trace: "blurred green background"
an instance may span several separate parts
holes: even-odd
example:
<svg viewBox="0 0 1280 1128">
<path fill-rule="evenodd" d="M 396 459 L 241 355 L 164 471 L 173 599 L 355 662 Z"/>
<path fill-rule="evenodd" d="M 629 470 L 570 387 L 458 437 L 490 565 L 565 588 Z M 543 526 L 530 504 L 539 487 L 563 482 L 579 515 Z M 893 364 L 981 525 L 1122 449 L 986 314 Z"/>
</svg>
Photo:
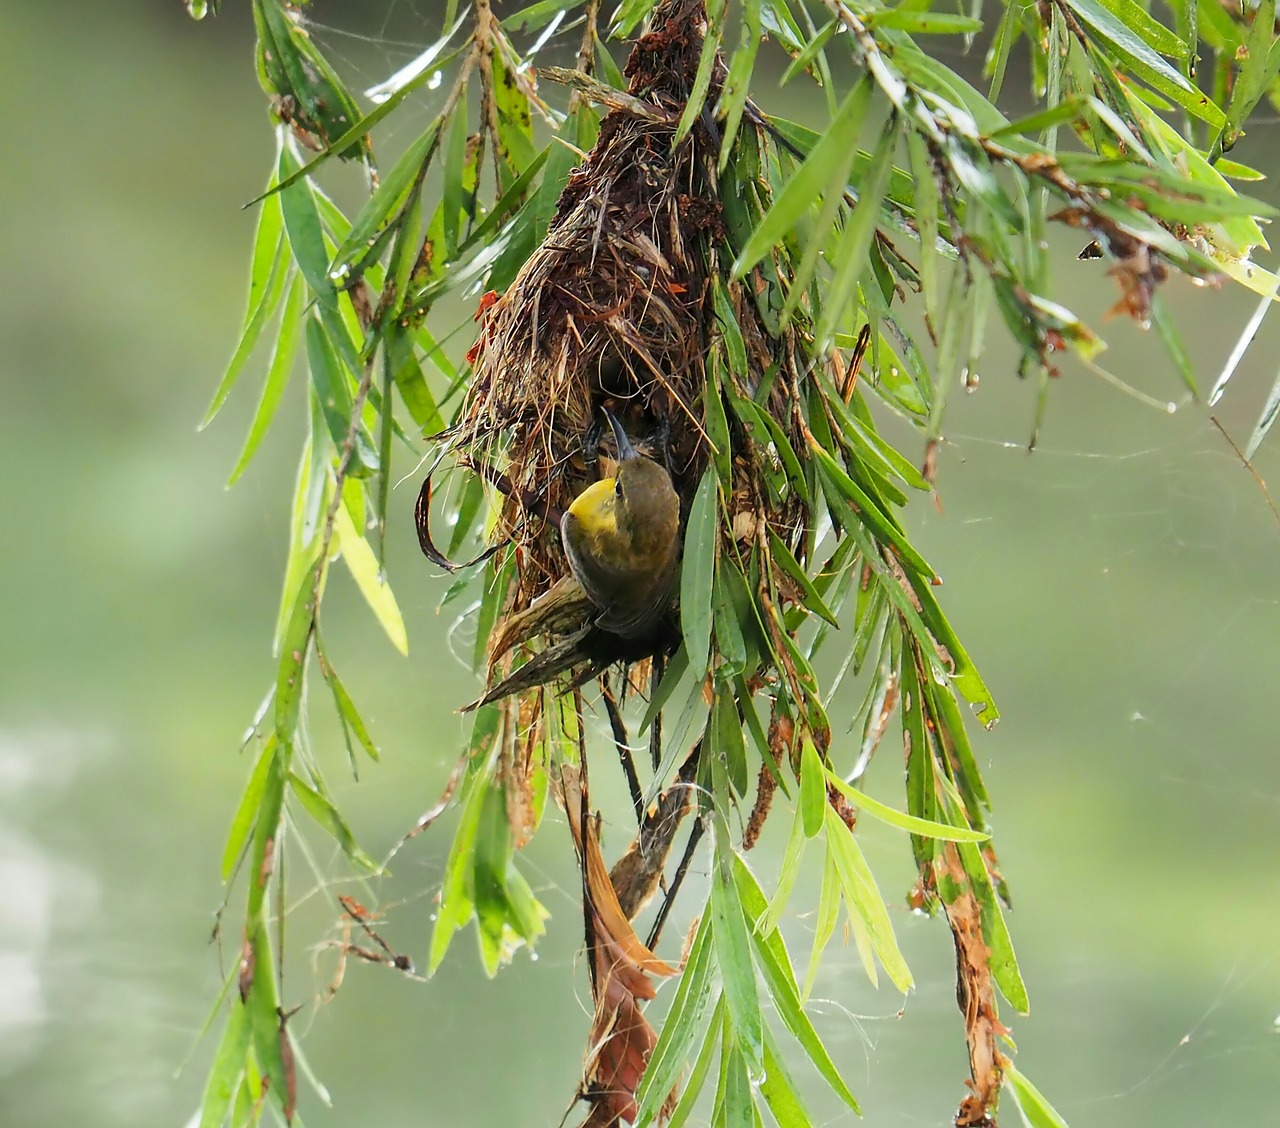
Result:
<svg viewBox="0 0 1280 1128">
<path fill-rule="evenodd" d="M 218 950 L 209 945 L 223 836 L 249 766 L 236 748 L 274 670 L 270 650 L 300 421 L 298 385 L 265 453 L 232 493 L 222 490 L 257 396 L 249 377 L 211 430 L 194 431 L 238 328 L 253 217 L 239 209 L 264 183 L 274 144 L 253 72 L 248 4 L 227 0 L 220 20 L 192 24 L 177 1 L 126 6 L 8 0 L 0 43 L 4 144 L 0 222 L 7 263 L 0 306 L 0 438 L 8 467 L 0 589 L 0 1124 L 143 1128 L 184 1125 L 196 1109 L 212 1042 L 195 1043 L 220 979 Z M 1016 900 L 1011 926 L 1034 1003 L 1032 1018 L 1010 1016 L 1022 1066 L 1076 1128 L 1272 1124 L 1280 1099 L 1280 900 L 1276 890 L 1280 772 L 1273 722 L 1280 623 L 1280 531 L 1260 491 L 1199 406 L 1155 412 L 1068 363 L 1056 385 L 1038 453 L 1027 456 L 1035 389 L 1018 381 L 996 329 L 978 393 L 954 401 L 941 470 L 941 512 L 918 500 L 909 516 L 918 543 L 945 578 L 944 604 L 1000 701 L 1005 720 L 976 741 L 994 799 L 999 848 Z M 574 872 L 564 823 L 553 813 L 529 853 L 527 869 L 554 915 L 536 961 L 523 955 L 493 983 L 484 980 L 468 933 L 429 985 L 354 963 L 334 1001 L 318 1003 L 331 974 L 337 910 L 299 859 L 293 871 L 295 959 L 285 984 L 310 1063 L 333 1092 L 330 1111 L 302 1084 L 307 1125 L 556 1125 L 574 1088 L 589 1023 Z M 435 608 L 446 585 L 412 543 L 413 478 L 394 492 L 392 574 L 412 639 L 408 662 L 394 655 L 344 577 L 330 594 L 329 649 L 373 726 L 385 760 L 336 790 L 369 852 L 383 855 L 438 796 L 464 730 L 455 710 L 475 689 Z M 865 836 L 919 987 L 908 1000 L 868 986 L 851 949 L 833 945 L 816 993 L 823 1031 L 874 1125 L 948 1125 L 967 1073 L 947 929 L 900 908 L 912 875 L 905 839 L 871 824 Z M 317 37 L 356 87 L 387 76 L 431 40 L 439 21 L 432 3 L 317 4 Z M 1115 286 L 1064 241 L 1056 294 L 1105 331 L 1108 366 L 1160 400 L 1184 397 L 1157 341 L 1128 322 L 1101 323 Z M 391 909 L 386 939 L 424 962 L 431 904 L 451 829 L 448 818 L 406 848 L 379 896 Z M 1203 380 L 1211 380 L 1253 304 L 1241 292 L 1197 290 L 1178 277 L 1167 286 Z M 1265 327 L 1219 410 L 1224 425 L 1243 440 L 1273 379 L 1280 323 Z M 891 802 L 901 790 L 895 737 L 871 770 L 872 789 Z M 806 957 L 813 890 L 799 890 L 787 925 L 798 960 Z M 336 785 L 346 756 L 319 720 L 315 741 Z M 1275 130 L 1258 130 L 1234 157 L 1266 165 Z M 821 112 L 798 87 L 763 101 L 796 115 Z M 854 1123 L 814 1083 L 821 1123 Z M 614 807 L 605 850 L 627 841 L 625 801 Z M 767 876 L 777 868 L 776 836 L 752 858 Z M 1280 479 L 1275 444 L 1258 456 L 1259 472 Z M 915 456 L 920 442 L 890 419 L 885 429 Z M 316 842 L 320 874 L 342 874 L 325 844 Z"/>
</svg>

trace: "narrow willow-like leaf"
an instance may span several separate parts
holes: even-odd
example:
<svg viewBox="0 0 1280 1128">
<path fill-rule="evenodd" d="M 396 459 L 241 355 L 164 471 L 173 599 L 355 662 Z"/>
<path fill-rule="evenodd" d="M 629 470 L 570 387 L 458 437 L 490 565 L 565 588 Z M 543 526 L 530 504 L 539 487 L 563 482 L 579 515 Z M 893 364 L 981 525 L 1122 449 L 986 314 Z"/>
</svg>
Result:
<svg viewBox="0 0 1280 1128">
<path fill-rule="evenodd" d="M 750 933 L 758 964 L 779 1017 L 804 1050 L 811 1062 L 841 1100 L 857 1114 L 859 1110 L 858 1103 L 834 1063 L 802 1006 L 792 965 L 780 932 L 775 929 L 762 930 L 758 927 Z M 766 912 L 766 901 L 758 882 L 741 856 L 735 855 L 735 878 L 743 908 L 749 920 L 761 920 Z"/>
<path fill-rule="evenodd" d="M 883 897 L 854 835 L 831 807 L 826 807 L 826 833 L 828 848 L 833 851 L 845 896 L 851 911 L 858 911 L 867 926 L 877 957 L 897 989 L 905 994 L 913 987 L 913 979 L 898 945 Z"/>
<path fill-rule="evenodd" d="M 750 93 L 750 83 L 761 39 L 762 25 L 761 0 L 742 0 L 742 31 L 740 45 L 732 57 L 722 90 L 718 110 L 724 121 L 719 163 L 719 167 L 722 172 L 731 156 L 743 112 Z"/>
<path fill-rule="evenodd" d="M 832 191 L 842 192 L 851 159 L 870 98 L 871 84 L 865 80 L 858 83 L 846 97 L 829 128 L 801 166 L 788 181 L 739 254 L 732 267 L 733 277 L 740 278 L 770 252 L 801 220 L 815 200 L 825 198 Z"/>
<path fill-rule="evenodd" d="M 1259 418 L 1244 450 L 1245 460 L 1251 460 L 1257 452 L 1280 412 L 1280 372 L 1278 372 Z"/>
<path fill-rule="evenodd" d="M 801 1098 L 800 1093 L 785 1064 L 785 1056 L 780 1050 L 771 1032 L 766 1026 L 763 1064 L 765 1077 L 760 1083 L 760 1091 L 780 1128 L 810 1128 L 814 1123 Z"/>
<path fill-rule="evenodd" d="M 812 739 L 806 733 L 802 745 L 800 784 L 800 806 L 805 834 L 811 839 L 822 830 L 826 805 L 826 793 L 825 774 L 821 758 Z"/>
<path fill-rule="evenodd" d="M 710 998 L 715 953 L 711 907 L 708 903 L 703 913 L 669 1011 L 637 1092 L 638 1109 L 634 1128 L 643 1128 L 653 1121 L 676 1082 L 688 1056 Z"/>
<path fill-rule="evenodd" d="M 988 840 L 991 836 L 986 832 L 925 819 L 901 812 L 868 796 L 846 782 L 833 772 L 827 770 L 827 781 L 844 795 L 853 806 L 892 826 L 924 836 L 948 841 L 977 843 Z"/>
<path fill-rule="evenodd" d="M 725 1053 L 722 1057 L 722 1086 L 714 1121 L 720 1128 L 759 1128 L 749 1067 L 741 1042 L 726 1037 Z"/>
<path fill-rule="evenodd" d="M 718 484 L 714 468 L 710 466 L 704 473 L 693 500 L 687 524 L 680 587 L 680 620 L 689 666 L 696 674 L 707 670 L 711 635 L 712 595 L 719 534 Z"/>
<path fill-rule="evenodd" d="M 530 103 L 507 63 L 499 41 L 498 48 L 492 55 L 493 85 L 493 97 L 498 119 L 498 135 L 496 142 L 505 165 L 502 188 L 508 187 L 532 162 L 537 152 L 533 139 Z"/>
<path fill-rule="evenodd" d="M 982 30 L 982 21 L 972 17 L 954 13 L 914 10 L 904 7 L 871 10 L 863 18 L 865 25 L 870 28 L 888 28 L 918 34 L 971 34 Z"/>
<path fill-rule="evenodd" d="M 330 278 L 341 285 L 348 282 L 354 266 L 363 260 L 381 235 L 400 219 L 412 191 L 420 184 L 428 161 L 435 151 L 442 122 L 438 118 L 407 148 L 353 221 L 347 236 L 334 255 L 329 271 Z"/>
<path fill-rule="evenodd" d="M 265 202 L 258 217 L 250 269 L 250 283 L 246 310 L 240 338 L 198 429 L 206 428 L 224 404 L 259 341 L 263 329 L 278 307 L 288 275 L 283 238 L 283 221 L 279 202 L 273 199 Z"/>
<path fill-rule="evenodd" d="M 1011 1063 L 1006 1061 L 1004 1065 L 1003 1078 L 1005 1086 L 1010 1092 L 1028 1128 L 1067 1128 L 1067 1123 L 1032 1083 Z"/>
<path fill-rule="evenodd" d="M 685 138 L 703 110 L 716 64 L 719 59 L 719 47 L 723 31 L 723 16 L 726 0 L 708 0 L 706 6 L 707 18 L 705 36 L 702 44 L 699 62 L 684 110 L 678 123 L 672 145 L 677 145 Z"/>
<path fill-rule="evenodd" d="M 295 273 L 281 315 L 280 327 L 259 402 L 241 453 L 227 483 L 228 488 L 238 480 L 254 457 L 274 418 L 282 398 L 294 365 L 302 323 L 302 315 L 306 292 L 302 276 Z"/>
<path fill-rule="evenodd" d="M 723 995 L 721 995 L 713 1012 L 703 1042 L 680 1097 L 667 1124 L 667 1128 L 683 1128 L 692 1112 L 705 1083 L 712 1062 L 722 1043 L 726 1005 Z"/>
<path fill-rule="evenodd" d="M 380 866 L 361 849 L 342 815 L 328 798 L 295 773 L 291 773 L 289 781 L 292 790 L 302 806 L 318 825 L 333 837 L 349 860 L 354 864 L 370 872 L 379 872 Z"/>
<path fill-rule="evenodd" d="M 346 445 L 354 408 L 348 373 L 334 346 L 332 338 L 318 317 L 309 317 L 306 326 L 306 340 L 308 363 L 316 402 L 320 408 L 334 451 L 340 455 Z M 377 454 L 362 428 L 358 428 L 347 470 L 352 477 L 367 477 L 378 469 Z"/>
<path fill-rule="evenodd" d="M 392 590 L 381 573 L 375 554 L 367 539 L 355 529 L 344 506 L 339 508 L 335 516 L 334 532 L 344 560 L 362 595 L 395 648 L 403 655 L 408 654 L 408 640 L 403 618 Z"/>
<path fill-rule="evenodd" d="M 858 202 L 847 222 L 836 253 L 834 274 L 825 294 L 821 317 L 815 332 L 818 349 L 825 349 L 844 318 L 858 279 L 867 268 L 867 255 L 874 237 L 881 202 L 887 188 L 898 137 L 897 123 L 891 120 L 885 129 L 867 176 L 863 182 Z"/>
<path fill-rule="evenodd" d="M 883 511 L 824 448 L 815 443 L 810 447 L 818 461 L 821 478 L 833 488 L 827 492 L 829 500 L 833 491 L 836 496 L 838 509 L 848 509 L 848 501 L 855 505 L 853 521 L 868 528 L 879 542 L 891 545 L 903 563 L 922 576 L 932 578 L 936 573 L 905 537 L 892 518 Z"/>
<path fill-rule="evenodd" d="M 477 757 L 482 767 L 478 769 L 479 774 L 471 778 L 464 806 L 445 866 L 443 882 L 429 953 L 427 975 L 434 974 L 445 956 L 454 935 L 471 920 L 475 912 L 473 888 L 474 856 L 481 812 L 491 764 L 489 757 Z M 482 710 L 477 714 L 476 725 L 493 722 L 497 710 Z"/>
<path fill-rule="evenodd" d="M 726 689 L 716 694 L 712 717 L 713 747 L 716 755 L 721 757 L 725 763 L 726 773 L 736 793 L 740 796 L 746 796 L 749 783 L 746 750 L 742 723 L 739 718 L 737 701 L 733 694 Z"/>
<path fill-rule="evenodd" d="M 280 191 L 279 198 L 286 235 L 295 260 L 316 299 L 321 305 L 336 308 L 338 296 L 328 273 L 329 257 L 316 200 L 309 181 L 301 180 Z M 285 181 L 298 167 L 289 142 L 281 146 L 278 168 L 281 181 Z"/>
<path fill-rule="evenodd" d="M 201 1117 L 198 1128 L 222 1128 L 229 1114 L 245 1070 L 245 1056 L 249 1046 L 250 1032 L 247 1009 L 238 999 L 232 1003 L 206 1084 L 201 1104 Z"/>
<path fill-rule="evenodd" d="M 268 1083 L 267 1091 L 274 1105 L 281 1110 L 287 1124 L 292 1120 L 296 1101 L 295 1081 L 291 1064 L 286 1062 L 283 1040 L 288 1037 L 281 1010 L 274 970 L 274 960 L 266 921 L 258 917 L 248 926 L 254 971 L 252 982 L 245 1004 L 254 1056 Z"/>
<path fill-rule="evenodd" d="M 273 732 L 266 738 L 232 820 L 222 855 L 221 877 L 224 882 L 230 878 L 255 826 L 268 775 L 275 755 L 277 738 Z"/>
<path fill-rule="evenodd" d="M 710 904 L 714 935 L 716 958 L 737 1042 L 753 1071 L 758 1072 L 763 1060 L 763 1023 L 747 926 L 737 887 L 733 883 L 732 852 L 728 846 L 718 844 L 717 852 L 726 855 L 713 874 Z"/>
<path fill-rule="evenodd" d="M 252 922 L 261 916 L 272 870 L 268 860 L 273 854 L 274 845 L 283 817 L 285 785 L 291 758 L 291 741 L 282 739 L 278 741 L 274 754 L 270 760 L 258 808 L 250 858 L 246 920 Z"/>
<path fill-rule="evenodd" d="M 319 573 L 325 563 L 321 560 L 317 560 L 298 589 L 292 611 L 282 641 L 277 677 L 275 701 L 275 731 L 282 744 L 292 740 L 300 710 L 306 660 L 314 625 L 315 595 Z"/>
<path fill-rule="evenodd" d="M 960 842 L 957 846 L 974 892 L 981 906 L 984 938 L 990 951 L 989 964 L 994 980 L 1009 1003 L 1021 1014 L 1027 1014 L 1030 1008 L 1029 997 L 1020 970 L 1005 917 L 981 851 L 974 843 Z"/>
<path fill-rule="evenodd" d="M 1084 24 L 1123 61 L 1127 63 L 1134 75 L 1196 117 L 1219 129 L 1227 122 L 1224 113 L 1208 96 L 1204 95 L 1133 30 L 1119 20 L 1096 0 L 1067 0 L 1068 5 Z M 1102 65 L 1108 65 L 1105 59 L 1100 59 Z"/>
<path fill-rule="evenodd" d="M 817 977 L 822 955 L 833 934 L 838 921 L 841 902 L 839 877 L 833 851 L 829 848 L 825 851 L 822 880 L 810 959 L 801 995 L 802 1001 L 807 1001 Z M 872 983 L 875 987 L 874 967 L 871 972 Z"/>
</svg>

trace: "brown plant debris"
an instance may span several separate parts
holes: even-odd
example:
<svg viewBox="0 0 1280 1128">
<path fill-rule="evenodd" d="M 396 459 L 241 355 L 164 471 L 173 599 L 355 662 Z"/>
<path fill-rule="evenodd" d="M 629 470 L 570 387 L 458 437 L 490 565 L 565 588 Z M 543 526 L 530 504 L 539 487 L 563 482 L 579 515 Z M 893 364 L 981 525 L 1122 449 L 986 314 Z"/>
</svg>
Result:
<svg viewBox="0 0 1280 1128">
<path fill-rule="evenodd" d="M 946 878 L 951 885 L 962 890 L 949 900 L 944 899 L 944 908 L 953 936 L 956 954 L 956 984 L 957 1002 L 963 1015 L 970 1062 L 969 1094 L 963 1099 L 955 1117 L 956 1128 L 987 1128 L 995 1125 L 995 1114 L 1006 1061 L 997 1044 L 997 1037 L 1008 1032 L 998 1018 L 995 988 L 989 965 L 990 951 L 983 937 L 980 905 L 972 890 L 955 843 L 945 842 L 934 865 L 937 878 Z"/>
<path fill-rule="evenodd" d="M 588 957 L 595 1008 L 584 1066 L 584 1080 L 579 1094 L 592 1108 L 582 1128 L 608 1128 L 636 1118 L 636 1092 L 657 1040 L 656 1032 L 643 1013 L 641 1004 L 657 994 L 653 977 L 674 976 L 680 970 L 659 959 L 637 936 L 604 861 L 600 846 L 598 818 L 588 815 L 586 794 L 579 775 L 566 765 L 561 776 L 561 795 L 582 869 Z"/>
</svg>

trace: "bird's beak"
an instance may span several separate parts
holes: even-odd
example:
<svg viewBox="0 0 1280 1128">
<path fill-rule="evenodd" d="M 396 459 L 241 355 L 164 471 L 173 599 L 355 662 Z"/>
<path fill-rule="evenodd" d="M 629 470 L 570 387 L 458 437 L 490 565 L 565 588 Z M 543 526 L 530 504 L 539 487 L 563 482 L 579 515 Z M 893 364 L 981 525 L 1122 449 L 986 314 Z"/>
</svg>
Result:
<svg viewBox="0 0 1280 1128">
<path fill-rule="evenodd" d="M 602 409 L 614 435 L 620 462 L 640 456 L 634 447 L 622 426 L 613 414 L 606 409 Z"/>
</svg>

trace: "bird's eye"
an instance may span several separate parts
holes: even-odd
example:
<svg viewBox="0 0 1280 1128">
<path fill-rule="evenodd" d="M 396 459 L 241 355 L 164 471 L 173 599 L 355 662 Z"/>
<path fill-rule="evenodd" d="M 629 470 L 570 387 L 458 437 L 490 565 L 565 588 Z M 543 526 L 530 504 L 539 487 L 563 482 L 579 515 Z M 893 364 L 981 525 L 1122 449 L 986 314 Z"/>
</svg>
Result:
<svg viewBox="0 0 1280 1128">
<path fill-rule="evenodd" d="M 620 498 L 623 494 L 623 488 L 621 479 L 619 478 L 615 480 L 615 495 Z"/>
</svg>

